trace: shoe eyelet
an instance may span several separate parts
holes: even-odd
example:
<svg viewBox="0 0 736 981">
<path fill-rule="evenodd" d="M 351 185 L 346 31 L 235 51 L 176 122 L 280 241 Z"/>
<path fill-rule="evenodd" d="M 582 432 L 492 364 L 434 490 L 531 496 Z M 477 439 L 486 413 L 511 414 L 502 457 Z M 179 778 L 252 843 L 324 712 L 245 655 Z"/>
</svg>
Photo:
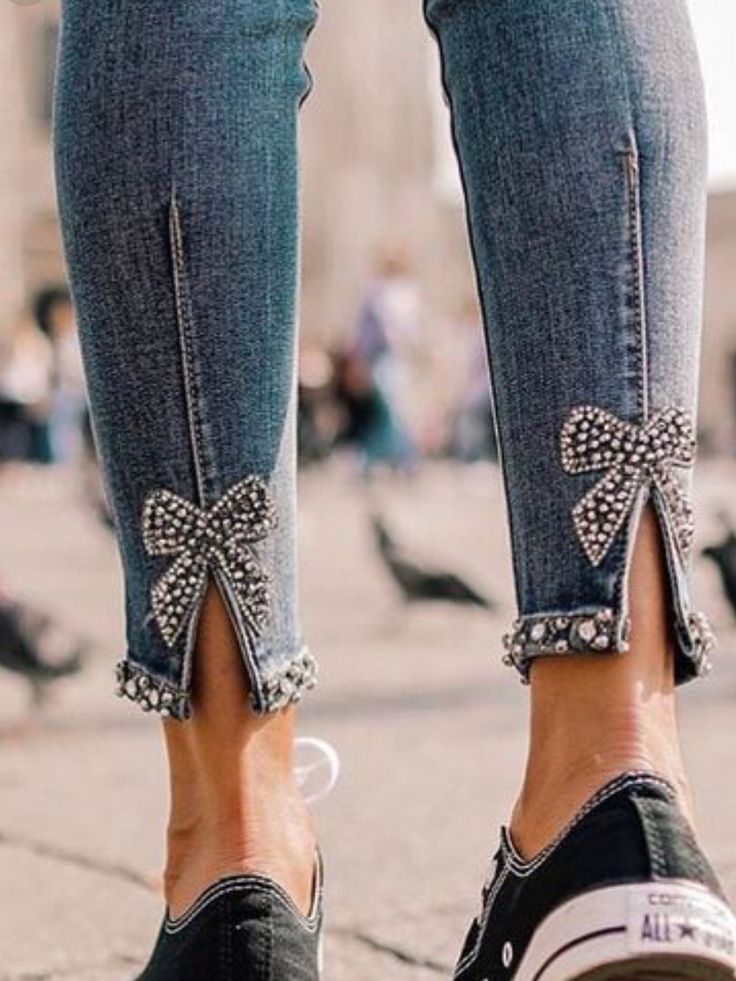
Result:
<svg viewBox="0 0 736 981">
<path fill-rule="evenodd" d="M 504 945 L 502 951 L 502 961 L 504 968 L 508 969 L 512 964 L 514 956 L 514 952 L 512 944 L 507 941 Z"/>
</svg>

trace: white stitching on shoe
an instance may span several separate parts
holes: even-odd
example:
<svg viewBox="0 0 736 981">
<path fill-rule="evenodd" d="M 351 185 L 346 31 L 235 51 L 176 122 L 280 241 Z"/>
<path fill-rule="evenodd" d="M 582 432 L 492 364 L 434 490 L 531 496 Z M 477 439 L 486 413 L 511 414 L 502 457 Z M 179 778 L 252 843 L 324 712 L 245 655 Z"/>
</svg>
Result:
<svg viewBox="0 0 736 981">
<path fill-rule="evenodd" d="M 456 965 L 454 977 L 455 981 L 478 957 L 484 933 L 497 897 L 511 871 L 520 878 L 526 878 L 547 860 L 575 827 L 597 807 L 626 787 L 655 783 L 674 797 L 674 791 L 668 782 L 655 774 L 641 772 L 624 774 L 599 790 L 580 810 L 551 844 L 527 863 L 516 851 L 507 828 L 502 828 L 501 845 L 501 856 L 504 866 L 497 876 L 496 881 L 485 899 L 483 915 L 479 921 L 478 936 L 473 950 Z"/>
<path fill-rule="evenodd" d="M 473 949 L 457 965 L 455 971 L 455 978 L 468 966 L 477 959 L 484 934 L 496 897 L 508 877 L 510 867 L 506 860 L 507 856 L 503 854 L 504 867 L 499 873 L 493 886 L 485 899 L 483 911 L 478 923 L 478 936 Z"/>
<path fill-rule="evenodd" d="M 584 805 L 572 820 L 548 846 L 532 859 L 526 862 L 517 852 L 507 828 L 503 827 L 501 844 L 505 857 L 514 873 L 521 877 L 527 877 L 545 862 L 579 823 L 595 808 L 626 787 L 652 783 L 656 784 L 673 796 L 674 792 L 670 784 L 662 778 L 654 774 L 641 772 L 625 774 L 603 787 Z"/>
<path fill-rule="evenodd" d="M 240 891 L 248 891 L 266 893 L 279 900 L 292 914 L 296 914 L 301 923 L 311 932 L 315 932 L 319 927 L 320 915 L 320 905 L 318 901 L 309 917 L 305 916 L 277 883 L 263 876 L 253 875 L 229 877 L 215 883 L 205 891 L 190 909 L 178 918 L 174 919 L 167 915 L 165 921 L 165 933 L 172 935 L 184 929 L 209 906 L 216 900 L 229 893 Z"/>
</svg>

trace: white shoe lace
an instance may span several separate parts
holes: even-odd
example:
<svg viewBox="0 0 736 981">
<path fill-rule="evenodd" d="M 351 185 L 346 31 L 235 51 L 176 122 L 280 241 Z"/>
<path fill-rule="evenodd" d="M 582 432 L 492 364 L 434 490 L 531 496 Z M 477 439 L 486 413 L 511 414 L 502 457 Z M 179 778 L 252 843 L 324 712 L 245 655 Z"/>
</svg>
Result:
<svg viewBox="0 0 736 981">
<path fill-rule="evenodd" d="M 295 752 L 296 760 L 294 771 L 297 782 L 303 793 L 306 801 L 311 804 L 323 799 L 331 793 L 338 781 L 341 767 L 339 755 L 335 747 L 326 741 L 315 737 L 302 737 L 295 740 Z"/>
</svg>

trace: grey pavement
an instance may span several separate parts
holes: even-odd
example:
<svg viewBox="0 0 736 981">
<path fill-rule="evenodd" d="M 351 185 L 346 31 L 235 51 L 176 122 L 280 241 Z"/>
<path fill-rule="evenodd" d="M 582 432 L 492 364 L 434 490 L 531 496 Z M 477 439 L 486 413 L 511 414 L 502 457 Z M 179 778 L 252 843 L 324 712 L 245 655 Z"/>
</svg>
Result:
<svg viewBox="0 0 736 981">
<path fill-rule="evenodd" d="M 301 534 L 304 605 L 308 636 L 322 663 L 320 688 L 305 702 L 301 731 L 328 739 L 338 747 L 344 768 L 338 789 L 315 808 L 329 874 L 327 981 L 427 981 L 448 976 L 469 918 L 474 913 L 488 862 L 517 788 L 524 750 L 525 690 L 499 661 L 499 638 L 514 614 L 501 494 L 496 470 L 485 466 L 464 469 L 432 464 L 414 481 L 386 480 L 366 493 L 343 460 L 301 477 Z M 120 569 L 113 543 L 90 511 L 76 479 L 61 472 L 19 470 L 0 479 L 0 580 L 93 640 L 94 653 L 83 677 L 60 683 L 40 722 L 27 724 L 27 693 L 18 679 L 0 676 L 0 981 L 73 978 L 77 981 L 124 981 L 131 978 L 149 950 L 162 913 L 158 887 L 166 798 L 165 774 L 157 723 L 111 696 L 112 667 L 122 648 Z M 695 569 L 696 592 L 721 633 L 719 666 L 713 679 L 683 692 L 683 719 L 704 840 L 728 885 L 736 894 L 736 792 L 732 778 L 736 733 L 736 622 L 721 596 L 713 570 L 700 561 Z M 376 557 L 367 515 L 374 507 L 384 512 L 400 539 L 428 559 L 449 566 L 498 599 L 497 614 L 433 607 L 404 609 Z M 717 534 L 716 512 L 734 500 L 736 465 L 708 462 L 701 468 L 698 493 L 703 541 Z"/>
</svg>

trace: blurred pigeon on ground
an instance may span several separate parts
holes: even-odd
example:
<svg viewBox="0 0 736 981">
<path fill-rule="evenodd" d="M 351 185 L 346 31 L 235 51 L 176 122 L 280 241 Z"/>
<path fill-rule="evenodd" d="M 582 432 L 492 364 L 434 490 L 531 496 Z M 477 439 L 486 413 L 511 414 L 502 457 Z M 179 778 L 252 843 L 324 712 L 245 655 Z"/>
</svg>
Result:
<svg viewBox="0 0 736 981">
<path fill-rule="evenodd" d="M 0 595 L 0 667 L 23 677 L 30 684 L 32 708 L 37 710 L 44 702 L 49 686 L 61 678 L 77 674 L 82 666 L 86 645 L 81 641 L 71 640 L 52 618 L 27 606 Z"/>
<path fill-rule="evenodd" d="M 382 521 L 375 516 L 372 520 L 374 534 L 379 553 L 384 565 L 394 581 L 399 587 L 406 601 L 443 601 L 463 605 L 477 606 L 489 610 L 495 609 L 496 604 L 489 598 L 482 595 L 452 572 L 438 570 L 423 566 L 408 557 L 393 540 Z"/>
<path fill-rule="evenodd" d="M 726 536 L 720 543 L 716 543 L 706 547 L 702 551 L 702 555 L 714 562 L 718 570 L 726 597 L 735 615 L 736 615 L 736 534 L 730 525 Z"/>
</svg>

